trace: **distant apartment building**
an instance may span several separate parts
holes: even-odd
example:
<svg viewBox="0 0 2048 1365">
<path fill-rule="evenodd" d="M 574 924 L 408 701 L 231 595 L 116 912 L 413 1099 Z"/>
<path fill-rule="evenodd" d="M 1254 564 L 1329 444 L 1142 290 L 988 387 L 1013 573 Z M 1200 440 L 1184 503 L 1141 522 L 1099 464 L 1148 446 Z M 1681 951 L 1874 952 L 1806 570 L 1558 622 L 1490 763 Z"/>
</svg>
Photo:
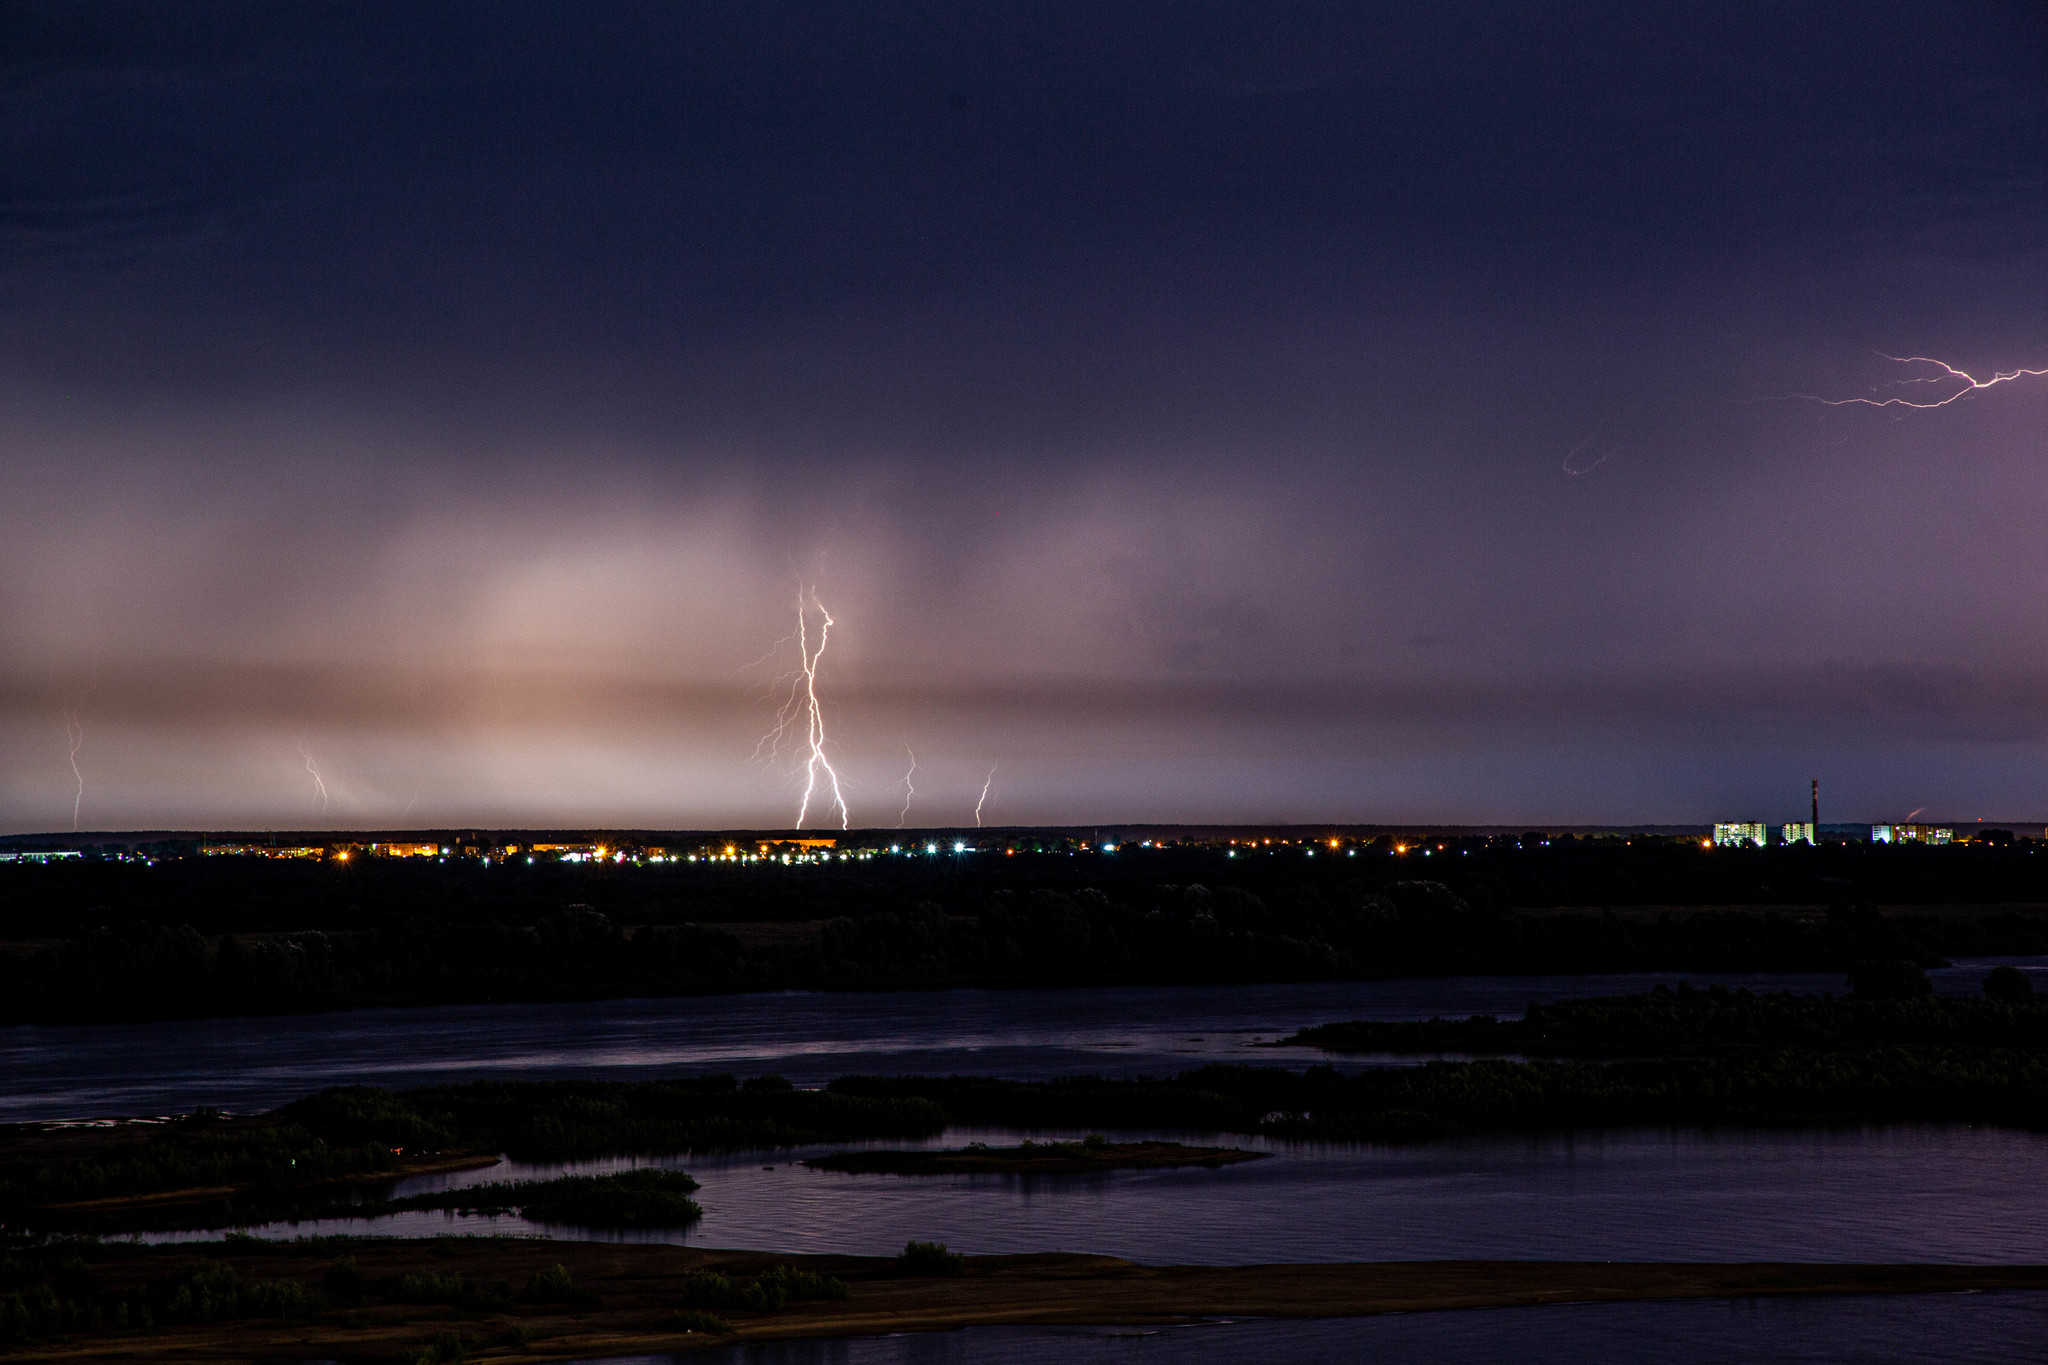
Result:
<svg viewBox="0 0 2048 1365">
<path fill-rule="evenodd" d="M 1781 828 L 1781 842 L 1787 845 L 1802 842 L 1817 846 L 1817 834 L 1815 825 L 1810 822 L 1786 823 Z"/>
<path fill-rule="evenodd" d="M 1716 823 L 1713 830 L 1713 842 L 1716 846 L 1737 847 L 1745 845 L 1764 846 L 1768 841 L 1767 827 L 1763 822 L 1748 823 Z"/>
<path fill-rule="evenodd" d="M 1876 843 L 1901 843 L 1918 842 L 1943 845 L 1950 843 L 1953 838 L 1953 828 L 1919 824 L 1898 824 L 1894 825 L 1872 825 L 1871 842 Z"/>
<path fill-rule="evenodd" d="M 287 846 L 239 843 L 235 844 L 202 844 L 201 855 L 212 857 L 255 857 L 273 859 L 325 859 L 329 850 L 324 846 Z"/>
</svg>

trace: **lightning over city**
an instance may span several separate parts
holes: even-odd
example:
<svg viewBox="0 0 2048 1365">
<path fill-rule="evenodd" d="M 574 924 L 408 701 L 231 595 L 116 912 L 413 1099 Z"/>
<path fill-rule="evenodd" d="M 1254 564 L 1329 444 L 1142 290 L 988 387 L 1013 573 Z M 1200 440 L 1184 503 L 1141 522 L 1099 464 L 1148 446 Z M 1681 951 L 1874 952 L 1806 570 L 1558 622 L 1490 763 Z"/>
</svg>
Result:
<svg viewBox="0 0 2048 1365">
<path fill-rule="evenodd" d="M 799 662 L 790 677 L 789 691 L 763 744 L 771 757 L 779 756 L 785 739 L 794 733 L 805 784 L 792 828 L 803 829 L 813 801 L 829 793 L 828 810 L 836 810 L 841 829 L 849 828 L 851 819 L 839 776 L 829 756 L 824 709 L 818 687 L 819 666 L 826 650 L 834 620 L 812 587 L 798 586 L 796 631 L 784 641 L 796 645 Z M 814 612 L 818 619 L 815 648 L 811 643 L 811 619 Z"/>
<path fill-rule="evenodd" d="M 63 711 L 67 740 L 67 754 L 75 782 L 74 805 L 71 827 L 74 832 L 78 829 L 84 786 L 82 772 L 77 760 L 84 741 L 84 730 L 82 716 L 79 708 L 82 698 L 67 697 Z"/>
<path fill-rule="evenodd" d="M 1704 29 L 1663 13 L 1612 25 L 1579 5 L 1304 1 L 1200 8 L 1168 24 L 1136 0 L 1067 8 L 1026 0 L 1015 35 L 972 8 L 933 29 L 890 0 L 791 27 L 727 0 L 562 18 L 457 0 L 414 33 L 393 12 L 351 28 L 320 7 L 195 8 L 152 29 L 104 0 L 24 0 L 18 98 L 0 102 L 20 194 L 1 210 L 0 494 L 0 819 L 32 832 L 320 820 L 838 830 L 1140 820 L 1689 821 L 1776 789 L 1787 753 L 1861 767 L 1829 781 L 1844 809 L 2031 809 L 2048 640 L 2026 626 L 2048 582 L 2036 528 L 2048 520 L 2048 257 L 2039 252 L 2048 127 L 2037 5 L 1981 6 L 1945 25 L 1906 5 L 1729 12 Z M 53 728 L 60 699 L 104 652 L 107 683 Z M 966 786 L 993 751 L 1030 781 Z M 313 768 L 279 767 L 303 734 Z"/>
<path fill-rule="evenodd" d="M 323 812 L 328 808 L 329 800 L 328 790 L 323 778 L 316 766 L 312 755 L 303 737 L 297 743 L 297 748 L 303 760 L 305 771 L 311 776 L 314 787 L 313 806 Z"/>
<path fill-rule="evenodd" d="M 2048 1328 L 2048 109 L 2048 6 L 2037 0 L 1646 4 L 1617 0 L 862 0 L 853 4 L 6 0 L 0 60 L 0 1362 L 535 1359 L 1177 1365 L 1269 1360 L 2039 1365 Z M 1210 1323 L 1129 1341 L 1128 1322 Z"/>
<path fill-rule="evenodd" d="M 996 766 L 992 766 L 988 772 L 974 808 L 974 820 L 977 828 L 982 827 L 983 809 L 989 795 Z"/>
<path fill-rule="evenodd" d="M 917 766 L 914 750 L 906 743 L 905 747 L 909 760 L 909 765 L 902 779 L 904 790 L 904 797 L 896 827 L 900 829 L 905 826 L 909 809 L 916 793 L 913 783 L 913 779 Z"/>
</svg>

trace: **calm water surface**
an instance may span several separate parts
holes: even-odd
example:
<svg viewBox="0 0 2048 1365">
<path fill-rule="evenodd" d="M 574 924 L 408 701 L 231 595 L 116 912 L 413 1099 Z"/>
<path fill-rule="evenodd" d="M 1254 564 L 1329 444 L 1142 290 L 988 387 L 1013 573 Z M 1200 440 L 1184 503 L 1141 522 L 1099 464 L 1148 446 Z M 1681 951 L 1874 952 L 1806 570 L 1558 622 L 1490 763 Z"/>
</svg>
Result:
<svg viewBox="0 0 2048 1365">
<path fill-rule="evenodd" d="M 1215 1060 L 1301 1063 L 1315 1054 L 1255 1052 L 1251 1045 L 1314 1024 L 1352 1018 L 1403 1019 L 1482 1013 L 1518 1017 L 1529 1002 L 1640 991 L 1683 979 L 1679 973 L 1170 988 L 785 994 L 579 1003 L 458 1006 L 270 1018 L 0 1030 L 0 1121 L 175 1113 L 208 1104 L 232 1113 L 263 1110 L 331 1084 L 407 1085 L 504 1076 L 635 1079 L 671 1075 L 780 1072 L 800 1084 L 818 1084 L 849 1072 L 990 1074 L 1025 1079 L 1067 1074 L 1164 1075 Z M 1727 975 L 1691 973 L 1683 978 L 1759 990 L 1840 991 L 1843 979 L 1832 973 Z M 1974 993 L 1986 967 L 1975 963 L 1936 974 L 1938 989 Z"/>
<path fill-rule="evenodd" d="M 2048 1336 L 2048 1296 L 2037 1292 L 1924 1296 L 1732 1300 L 1573 1305 L 1382 1316 L 1332 1320 L 1231 1320 L 1168 1328 L 994 1328 L 834 1341 L 771 1343 L 669 1356 L 616 1359 L 602 1365 L 1052 1365 L 1355 1365 L 1581 1365 L 1585 1362 L 1664 1362 L 1670 1365 L 1794 1365 L 1823 1361 L 1846 1365 L 1946 1362 L 1956 1365 L 1996 1365 L 2041 1359 Z"/>
<path fill-rule="evenodd" d="M 800 1253 L 894 1254 L 909 1239 L 939 1239 L 971 1254 L 1072 1250 L 1164 1264 L 1441 1258 L 2012 1262 L 2048 1260 L 2048 1136 L 1952 1125 L 1823 1130 L 1633 1130 L 1463 1139 L 1402 1146 L 1286 1144 L 1243 1136 L 1210 1139 L 1270 1152 L 1265 1159 L 1228 1167 L 1024 1177 L 851 1175 L 805 1169 L 797 1158 L 825 1148 L 650 1162 L 687 1169 L 702 1183 L 703 1221 L 687 1230 L 605 1234 L 434 1210 L 366 1220 L 270 1225 L 252 1230 L 269 1237 L 348 1232 L 422 1236 L 485 1233 L 676 1242 Z M 627 1161 L 551 1166 L 508 1163 L 496 1169 L 405 1182 L 401 1194 L 501 1179 L 621 1169 Z M 954 1129 L 942 1142 L 1012 1143 L 1025 1135 L 1014 1130 Z"/>
<path fill-rule="evenodd" d="M 855 1176 L 806 1170 L 791 1151 L 674 1159 L 702 1181 L 703 1222 L 666 1240 L 791 1252 L 893 1253 L 909 1238 L 937 1238 L 969 1252 L 1075 1250 L 1161 1263 L 1486 1257 L 1491 1258 L 2040 1261 L 2048 1256 L 2048 1136 L 1952 1125 L 1824 1130 L 1637 1130 L 1481 1138 L 1404 1146 L 1318 1146 L 1224 1137 L 1271 1155 L 1233 1168 L 1024 1178 Z M 1678 977 L 1634 975 L 1096 991 L 810 994 L 394 1011 L 113 1028 L 17 1029 L 0 1034 L 0 1118 L 177 1112 L 201 1103 L 253 1111 L 342 1080 L 392 1085 L 488 1076 L 649 1076 L 775 1070 L 808 1084 L 853 1071 L 965 1072 L 1032 1078 L 1079 1072 L 1162 1075 L 1216 1059 L 1300 1064 L 1316 1054 L 1253 1050 L 1255 1042 L 1328 1019 L 1518 1013 L 1530 1001 L 1643 990 Z M 379 1220 L 266 1226 L 263 1235 L 326 1233 L 592 1235 L 578 1230 L 428 1211 Z M 616 1161 L 549 1167 L 518 1164 L 405 1183 L 399 1191 L 623 1167 Z M 1693 976 L 1694 983 L 1812 991 L 1840 989 L 1836 976 Z M 1987 964 L 1970 963 L 1939 975 L 1942 990 L 1974 990 Z M 1024 1131 L 954 1129 L 939 1142 L 1016 1142 Z"/>
</svg>

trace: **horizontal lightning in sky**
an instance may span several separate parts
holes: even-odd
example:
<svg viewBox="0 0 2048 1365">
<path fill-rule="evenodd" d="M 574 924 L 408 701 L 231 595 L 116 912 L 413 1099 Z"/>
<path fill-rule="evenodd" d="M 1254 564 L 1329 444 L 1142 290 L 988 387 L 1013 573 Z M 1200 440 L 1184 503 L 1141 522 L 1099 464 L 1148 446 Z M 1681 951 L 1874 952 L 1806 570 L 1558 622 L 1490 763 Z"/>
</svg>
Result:
<svg viewBox="0 0 2048 1365">
<path fill-rule="evenodd" d="M 2048 368 L 2033 369 L 2023 368 L 1995 372 L 1990 377 L 1980 379 L 1943 361 L 1928 357 L 1898 357 L 1878 353 L 1884 359 L 1898 364 L 1935 366 L 1941 372 L 1887 382 L 1883 387 L 1894 387 L 1912 384 L 1933 385 L 1961 385 L 1945 396 L 1922 399 L 1896 396 L 1880 398 L 1856 397 L 1833 399 L 1803 393 L 1784 395 L 1783 400 L 1805 400 L 1832 406 L 1860 406 L 1922 410 L 1929 410 L 1948 406 L 1973 393 L 2025 378 L 2048 376 Z"/>
</svg>

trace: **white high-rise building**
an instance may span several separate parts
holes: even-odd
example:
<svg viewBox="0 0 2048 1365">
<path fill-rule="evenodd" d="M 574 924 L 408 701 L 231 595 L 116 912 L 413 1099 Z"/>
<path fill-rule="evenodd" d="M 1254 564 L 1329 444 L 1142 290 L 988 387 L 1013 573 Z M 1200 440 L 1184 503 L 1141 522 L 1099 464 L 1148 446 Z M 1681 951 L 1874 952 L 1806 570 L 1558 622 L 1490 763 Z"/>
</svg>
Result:
<svg viewBox="0 0 2048 1365">
<path fill-rule="evenodd" d="M 1713 841 L 1716 846 L 1736 846 L 1751 845 L 1762 847 L 1767 843 L 1767 826 L 1760 822 L 1748 823 L 1716 823 L 1713 830 Z"/>
<path fill-rule="evenodd" d="M 1895 825 L 1873 825 L 1871 835 L 1872 843 L 1897 843 L 1920 842 L 1935 844 L 1949 844 L 1953 838 L 1953 828 L 1919 824 L 1899 824 Z"/>
</svg>

